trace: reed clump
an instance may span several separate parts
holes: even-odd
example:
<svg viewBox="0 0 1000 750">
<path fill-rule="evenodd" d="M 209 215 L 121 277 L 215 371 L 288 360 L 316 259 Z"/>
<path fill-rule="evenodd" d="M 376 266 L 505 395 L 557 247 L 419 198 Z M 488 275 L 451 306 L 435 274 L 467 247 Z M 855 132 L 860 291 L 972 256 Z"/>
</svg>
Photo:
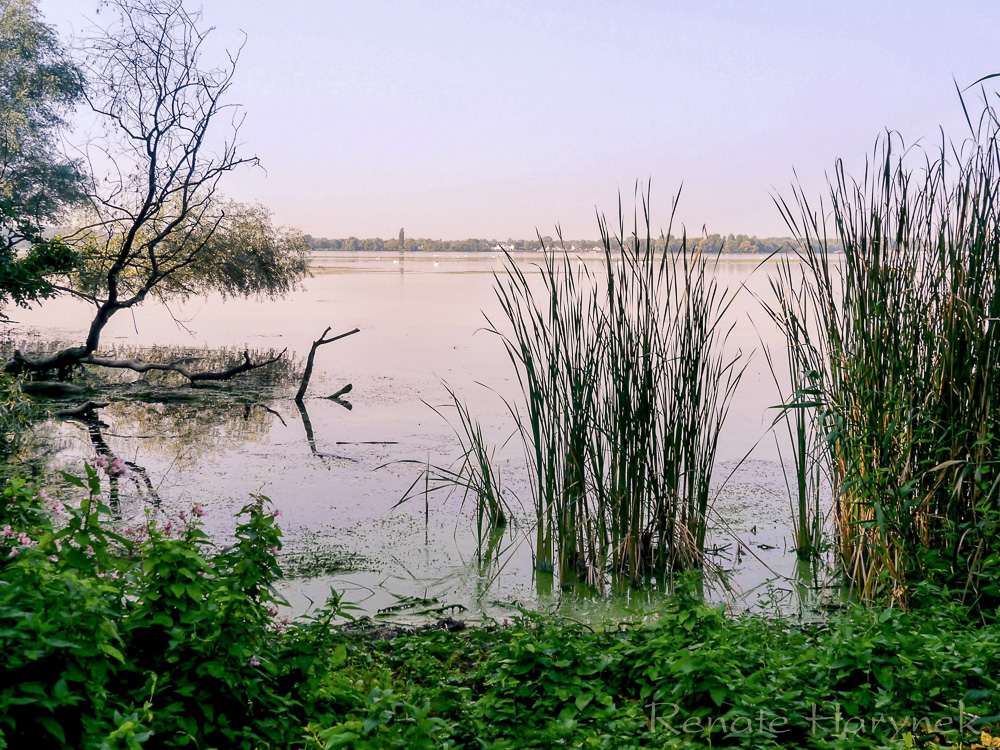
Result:
<svg viewBox="0 0 1000 750">
<path fill-rule="evenodd" d="M 682 237 L 679 253 L 668 252 L 669 237 L 651 238 L 647 193 L 642 202 L 645 233 L 636 218 L 632 234 L 626 234 L 621 210 L 617 232 L 600 219 L 605 262 L 594 270 L 564 250 L 546 249 L 539 275 L 526 275 L 508 255 L 505 273 L 497 276 L 496 289 L 503 316 L 489 325 L 505 346 L 520 382 L 522 401 L 510 405 L 523 443 L 532 487 L 537 568 L 558 572 L 561 581 L 579 579 L 601 587 L 609 578 L 666 583 L 674 572 L 702 569 L 710 503 L 710 487 L 719 435 L 742 371 L 738 357 L 728 357 L 723 350 L 731 328 L 724 323 L 733 295 L 718 286 L 713 270 L 718 255 L 709 256 Z"/>
<path fill-rule="evenodd" d="M 778 200 L 780 210 L 801 244 L 799 263 L 783 262 L 775 288 L 778 300 L 773 311 L 805 373 L 795 398 L 812 413 L 812 426 L 822 438 L 822 458 L 832 479 L 838 555 L 848 578 L 862 597 L 885 595 L 905 604 L 919 584 L 945 587 L 982 606 L 995 606 L 1000 600 L 996 577 L 1000 555 L 997 545 L 1000 450 L 1000 231 L 997 181 L 1000 177 L 1000 122 L 994 109 L 986 104 L 967 141 L 929 151 L 902 151 L 898 135 L 888 134 L 878 142 L 872 163 L 859 182 L 848 177 L 839 161 L 830 184 L 831 221 L 844 253 L 831 253 L 822 206 L 818 216 L 798 189 L 791 204 Z M 919 169 L 909 166 L 919 154 Z"/>
</svg>

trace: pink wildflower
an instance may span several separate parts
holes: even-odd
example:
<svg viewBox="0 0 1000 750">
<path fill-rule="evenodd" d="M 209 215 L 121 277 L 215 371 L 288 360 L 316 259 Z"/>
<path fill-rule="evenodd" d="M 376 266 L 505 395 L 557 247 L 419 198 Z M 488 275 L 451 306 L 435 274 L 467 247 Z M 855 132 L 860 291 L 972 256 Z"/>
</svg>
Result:
<svg viewBox="0 0 1000 750">
<path fill-rule="evenodd" d="M 125 462 L 120 457 L 116 457 L 110 464 L 107 469 L 109 476 L 113 477 L 120 476 L 128 476 L 129 470 Z"/>
<path fill-rule="evenodd" d="M 19 554 L 20 550 L 16 546 L 9 551 L 8 557 L 11 558 Z"/>
<path fill-rule="evenodd" d="M 276 518 L 282 515 L 282 513 L 280 509 L 275 509 L 271 514 L 272 518 Z"/>
<path fill-rule="evenodd" d="M 196 504 L 191 508 L 191 512 L 194 517 L 200 517 L 204 515 L 204 510 L 200 504 Z"/>
<path fill-rule="evenodd" d="M 255 656 L 252 656 L 250 660 L 250 665 L 254 667 L 259 667 L 260 663 L 259 659 Z"/>
<path fill-rule="evenodd" d="M 14 536 L 14 532 L 11 526 L 7 523 L 0 532 L 2 535 L 9 538 Z"/>
<path fill-rule="evenodd" d="M 273 605 L 270 605 L 267 611 L 269 616 L 271 617 L 275 617 L 278 613 L 278 609 Z"/>
<path fill-rule="evenodd" d="M 111 463 L 107 456 L 101 453 L 95 460 L 95 466 L 101 469 L 107 469 Z"/>
</svg>

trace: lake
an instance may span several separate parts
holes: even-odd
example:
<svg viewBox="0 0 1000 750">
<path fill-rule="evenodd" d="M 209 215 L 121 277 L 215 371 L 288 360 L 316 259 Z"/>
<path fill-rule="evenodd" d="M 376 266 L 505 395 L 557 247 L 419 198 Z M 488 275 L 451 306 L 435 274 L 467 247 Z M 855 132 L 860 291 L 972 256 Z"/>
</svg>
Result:
<svg viewBox="0 0 1000 750">
<path fill-rule="evenodd" d="M 445 464 L 456 457 L 457 443 L 450 425 L 430 407 L 447 404 L 446 381 L 465 401 L 498 447 L 514 430 L 502 400 L 519 394 L 516 377 L 499 339 L 482 328 L 499 314 L 493 274 L 503 272 L 503 258 L 486 254 L 466 256 L 410 254 L 400 257 L 329 253 L 315 255 L 313 274 L 301 290 L 279 301 L 204 299 L 119 313 L 104 332 L 103 347 L 284 349 L 301 365 L 312 343 L 330 325 L 332 335 L 358 327 L 362 332 L 319 349 L 303 415 L 293 400 L 298 381 L 283 383 L 259 404 L 219 400 L 204 406 L 117 401 L 102 411 L 101 437 L 113 452 L 145 470 L 122 485 L 121 513 L 127 521 L 175 516 L 196 502 L 206 508 L 206 528 L 221 545 L 233 527 L 233 516 L 255 492 L 269 496 L 278 510 L 285 537 L 281 560 L 290 575 L 281 588 L 294 612 L 322 602 L 333 587 L 370 616 L 388 607 L 396 619 L 456 612 L 468 619 L 509 616 L 521 607 L 565 612 L 575 617 L 642 618 L 655 610 L 660 594 L 628 590 L 606 601 L 599 597 L 562 592 L 532 568 L 530 518 L 511 525 L 495 562 L 479 564 L 470 505 L 463 508 L 461 495 L 421 497 L 395 507 L 427 462 Z M 717 586 L 714 594 L 735 607 L 796 609 L 823 595 L 822 583 L 802 587 L 793 545 L 788 495 L 778 449 L 768 429 L 779 397 L 761 350 L 762 343 L 781 348 L 783 341 L 755 298 L 770 295 L 767 276 L 772 266 L 757 257 L 724 257 L 715 269 L 722 285 L 739 292 L 731 313 L 736 324 L 729 345 L 750 359 L 721 440 L 716 473 L 718 517 L 710 542 L 720 553 L 712 558 L 727 572 L 728 587 Z M 15 345 L 33 348 L 48 340 L 80 341 L 91 314 L 86 304 L 59 298 L 36 310 L 11 313 L 18 323 L 9 331 Z M 51 465 L 76 472 L 95 457 L 94 437 L 83 424 L 50 421 L 40 429 L 52 440 Z M 500 454 L 504 482 L 529 508 L 532 502 L 518 451 L 509 447 Z M 349 383 L 353 385 L 345 406 L 323 398 Z M 404 596 L 431 600 L 420 608 L 394 609 Z M 540 256 L 526 254 L 515 261 L 530 274 Z M 600 256 L 578 260 L 599 267 Z"/>
</svg>

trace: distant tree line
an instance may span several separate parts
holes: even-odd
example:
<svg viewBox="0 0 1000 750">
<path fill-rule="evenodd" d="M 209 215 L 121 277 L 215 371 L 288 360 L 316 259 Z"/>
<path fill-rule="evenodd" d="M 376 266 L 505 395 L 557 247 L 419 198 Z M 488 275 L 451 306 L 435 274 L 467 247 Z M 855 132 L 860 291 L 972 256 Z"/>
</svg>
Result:
<svg viewBox="0 0 1000 750">
<path fill-rule="evenodd" d="M 445 240 L 423 239 L 406 237 L 401 229 L 398 239 L 365 238 L 349 237 L 342 239 L 317 238 L 310 235 L 303 235 L 308 247 L 314 251 L 334 251 L 388 253 L 411 252 L 457 252 L 466 253 L 507 251 L 512 252 L 539 252 L 544 242 L 545 247 L 563 247 L 572 252 L 600 251 L 604 248 L 598 240 L 565 240 L 561 242 L 548 236 L 532 240 L 489 240 L 483 239 Z M 797 248 L 798 243 L 790 237 L 775 237 L 761 238 L 744 234 L 728 235 L 713 234 L 700 237 L 687 237 L 687 246 L 689 250 L 701 248 L 703 252 L 714 253 L 724 252 L 766 254 L 791 251 Z M 670 236 L 669 248 L 673 253 L 680 250 L 682 238 Z M 654 238 L 654 247 L 659 250 L 668 242 L 667 237 Z M 831 240 L 831 249 L 840 250 L 838 242 Z"/>
</svg>

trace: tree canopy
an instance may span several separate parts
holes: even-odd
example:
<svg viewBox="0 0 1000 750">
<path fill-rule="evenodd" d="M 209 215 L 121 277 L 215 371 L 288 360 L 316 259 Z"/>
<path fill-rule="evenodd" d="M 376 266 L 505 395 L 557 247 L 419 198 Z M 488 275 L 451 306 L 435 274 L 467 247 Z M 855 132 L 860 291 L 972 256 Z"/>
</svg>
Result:
<svg viewBox="0 0 1000 750">
<path fill-rule="evenodd" d="M 240 57 L 239 50 L 225 54 L 221 66 L 205 63 L 205 42 L 211 30 L 200 29 L 200 13 L 186 11 L 182 0 L 108 0 L 101 9 L 106 25 L 89 30 L 77 42 L 83 96 L 99 127 L 80 148 L 85 178 L 80 184 L 81 206 L 72 215 L 66 242 L 73 250 L 74 266 L 51 288 L 83 298 L 94 306 L 94 315 L 85 342 L 44 357 L 27 357 L 19 353 L 4 368 L 9 372 L 64 370 L 80 363 L 130 367 L 97 356 L 101 334 L 112 315 L 151 299 L 194 296 L 214 291 L 227 296 L 283 296 L 308 273 L 306 243 L 298 231 L 275 226 L 266 207 L 226 200 L 220 191 L 220 180 L 233 169 L 258 165 L 257 157 L 243 155 L 237 142 L 243 111 L 226 99 Z"/>
<path fill-rule="evenodd" d="M 78 165 L 60 152 L 56 141 L 66 116 L 82 94 L 82 80 L 77 66 L 70 60 L 51 27 L 41 21 L 35 0 L 0 0 L 0 312 L 6 303 L 26 304 L 55 291 L 46 276 L 72 267 L 73 254 L 65 243 L 42 233 L 45 224 L 58 218 L 65 207 L 79 200 L 82 175 Z"/>
</svg>

